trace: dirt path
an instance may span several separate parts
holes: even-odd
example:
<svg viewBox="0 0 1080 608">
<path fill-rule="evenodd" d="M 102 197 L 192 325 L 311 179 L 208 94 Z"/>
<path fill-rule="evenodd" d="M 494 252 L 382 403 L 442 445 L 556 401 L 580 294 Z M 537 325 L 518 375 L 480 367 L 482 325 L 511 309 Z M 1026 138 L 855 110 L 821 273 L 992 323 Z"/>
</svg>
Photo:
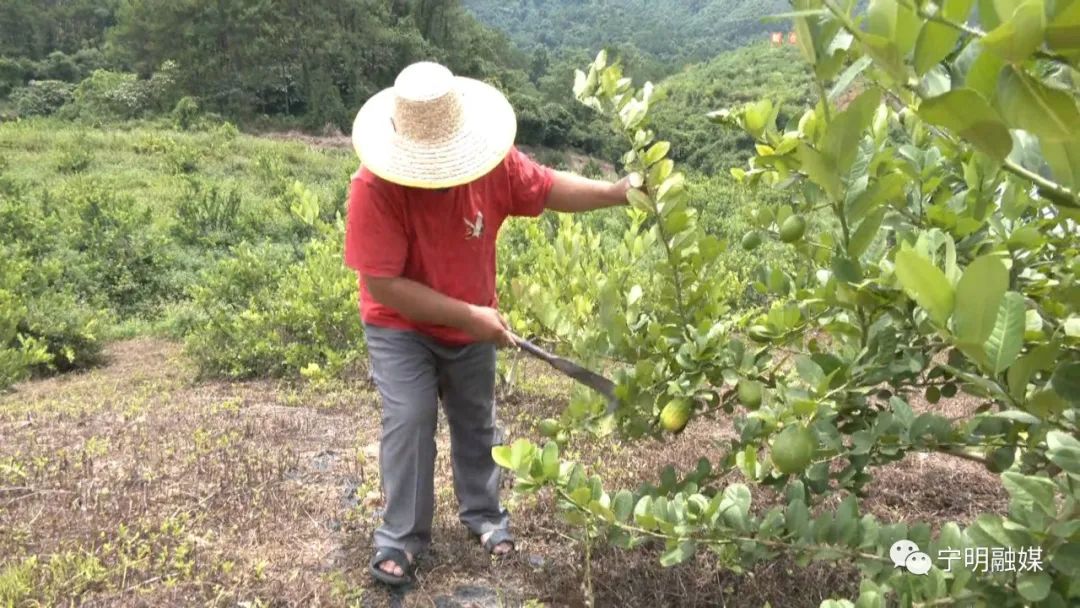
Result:
<svg viewBox="0 0 1080 608">
<path fill-rule="evenodd" d="M 379 414 L 373 388 L 362 381 L 345 386 L 297 389 L 273 382 L 198 382 L 176 345 L 156 340 L 136 340 L 110 345 L 108 365 L 86 373 L 26 383 L 0 400 L 0 605 L 29 597 L 46 604 L 80 602 L 87 606 L 437 606 L 441 608 L 534 605 L 581 606 L 582 554 L 547 496 L 522 498 L 505 491 L 522 551 L 509 561 L 493 564 L 456 521 L 446 426 L 440 423 L 435 541 L 419 565 L 416 586 L 396 595 L 372 584 L 365 570 L 380 504 L 376 455 Z M 742 576 L 717 567 L 715 557 L 704 552 L 686 566 L 664 569 L 657 565 L 657 548 L 628 552 L 599 548 L 592 563 L 598 605 L 653 606 L 664 605 L 817 606 L 823 598 L 852 590 L 853 571 L 821 564 L 800 568 L 782 558 Z M 1001 509 L 1002 496 L 993 476 L 950 459 L 911 457 L 880 472 L 866 508 L 883 519 L 969 519 L 976 511 Z M 608 487 L 634 487 L 655 477 L 662 463 L 677 462 L 690 469 L 701 455 L 719 457 L 714 439 L 732 433 L 730 423 L 697 421 L 671 442 L 630 447 L 614 442 L 574 438 L 567 456 L 599 471 Z M 541 368 L 526 363 L 518 390 L 501 403 L 500 418 L 510 437 L 530 435 L 538 419 L 556 414 L 566 402 L 567 385 Z"/>
</svg>

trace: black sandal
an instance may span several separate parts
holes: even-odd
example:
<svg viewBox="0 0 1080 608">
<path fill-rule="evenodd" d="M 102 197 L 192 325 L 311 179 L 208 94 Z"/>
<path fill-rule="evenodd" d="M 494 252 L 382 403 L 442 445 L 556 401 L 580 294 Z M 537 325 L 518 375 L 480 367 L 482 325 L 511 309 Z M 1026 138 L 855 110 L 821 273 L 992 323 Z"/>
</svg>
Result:
<svg viewBox="0 0 1080 608">
<path fill-rule="evenodd" d="M 404 551 L 400 549 L 389 547 L 378 547 L 369 565 L 369 569 L 373 577 L 377 580 L 391 586 L 400 586 L 409 583 L 413 565 Z M 388 572 L 383 571 L 379 566 L 387 561 L 391 561 L 402 569 L 403 573 L 400 577 Z"/>
<path fill-rule="evenodd" d="M 512 534 L 505 528 L 500 528 L 491 532 L 489 537 L 482 545 L 489 555 L 497 557 L 506 557 L 513 553 L 516 549 L 516 541 Z M 496 554 L 494 551 L 496 547 L 504 543 L 509 543 L 511 547 L 510 550 L 502 554 Z M 482 535 L 473 535 L 477 538 L 482 538 Z"/>
</svg>

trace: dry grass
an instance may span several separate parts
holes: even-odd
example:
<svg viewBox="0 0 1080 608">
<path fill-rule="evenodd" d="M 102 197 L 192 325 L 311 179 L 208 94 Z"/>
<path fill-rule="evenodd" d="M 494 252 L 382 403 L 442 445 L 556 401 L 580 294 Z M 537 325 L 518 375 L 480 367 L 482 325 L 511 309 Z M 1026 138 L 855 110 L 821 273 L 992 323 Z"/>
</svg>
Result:
<svg viewBox="0 0 1080 608">
<path fill-rule="evenodd" d="M 0 401 L 0 602 L 23 582 L 45 603 L 97 606 L 235 606 L 239 604 L 285 606 L 502 606 L 537 601 L 556 606 L 582 606 L 582 548 L 571 540 L 546 496 L 524 498 L 505 493 L 522 550 L 507 562 L 493 563 L 457 523 L 444 423 L 440 425 L 435 542 L 419 564 L 416 586 L 404 593 L 392 593 L 371 583 L 365 571 L 379 506 L 376 448 L 380 415 L 373 389 L 362 380 L 341 386 L 294 388 L 273 382 L 199 383 L 174 344 L 140 339 L 110 346 L 108 366 L 86 373 L 26 383 Z M 656 548 L 629 553 L 598 547 L 592 561 L 597 605 L 654 606 L 817 606 L 825 596 L 851 594 L 855 579 L 852 569 L 820 564 L 803 569 L 783 559 L 741 575 L 717 566 L 714 556 L 702 553 L 690 564 L 666 570 L 658 566 Z M 981 511 L 1002 509 L 1003 495 L 995 477 L 968 463 L 942 457 L 910 457 L 881 471 L 864 506 L 883 519 L 968 520 Z M 617 443 L 574 439 L 568 456 L 598 470 L 609 487 L 636 487 L 669 461 L 692 467 L 699 456 L 719 456 L 717 439 L 731 434 L 730 422 L 696 421 L 686 432 L 663 445 L 650 443 L 630 448 Z M 537 419 L 557 414 L 565 402 L 568 385 L 531 361 L 524 368 L 516 391 L 502 402 L 500 417 L 510 437 L 530 435 Z"/>
</svg>

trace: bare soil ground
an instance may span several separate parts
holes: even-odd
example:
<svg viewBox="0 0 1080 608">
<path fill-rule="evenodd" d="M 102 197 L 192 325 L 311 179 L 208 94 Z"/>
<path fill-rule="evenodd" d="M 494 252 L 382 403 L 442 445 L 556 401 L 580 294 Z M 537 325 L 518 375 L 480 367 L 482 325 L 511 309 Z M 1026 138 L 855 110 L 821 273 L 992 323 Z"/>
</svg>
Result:
<svg viewBox="0 0 1080 608">
<path fill-rule="evenodd" d="M 583 551 L 558 518 L 549 496 L 522 498 L 504 491 L 521 550 L 510 559 L 493 563 L 457 522 L 445 424 L 440 424 L 435 539 L 429 553 L 421 558 L 414 587 L 394 593 L 371 582 L 365 571 L 380 505 L 377 457 L 379 410 L 374 388 L 362 379 L 336 386 L 295 387 L 273 382 L 199 382 L 176 344 L 142 338 L 110 346 L 107 366 L 85 373 L 25 383 L 0 399 L 0 600 L 26 597 L 43 604 L 98 606 L 464 606 L 583 605 Z M 602 606 L 818 606 L 823 598 L 854 592 L 854 570 L 828 564 L 801 568 L 783 559 L 741 575 L 722 568 L 706 553 L 684 566 L 666 569 L 657 564 L 657 550 L 626 552 L 598 547 L 591 562 L 597 605 Z M 971 463 L 940 456 L 914 456 L 881 470 L 863 507 L 885 520 L 969 521 L 976 513 L 1003 509 L 1004 495 L 995 477 Z M 636 487 L 669 461 L 692 467 L 700 456 L 719 456 L 714 440 L 732 432 L 729 422 L 694 421 L 686 432 L 664 444 L 648 443 L 631 448 L 612 442 L 573 437 L 568 456 L 597 469 L 609 487 Z M 501 402 L 500 419 L 510 438 L 533 435 L 537 419 L 557 414 L 566 403 L 567 383 L 531 362 L 524 366 L 516 390 Z M 954 415 L 971 405 L 954 401 Z"/>
</svg>

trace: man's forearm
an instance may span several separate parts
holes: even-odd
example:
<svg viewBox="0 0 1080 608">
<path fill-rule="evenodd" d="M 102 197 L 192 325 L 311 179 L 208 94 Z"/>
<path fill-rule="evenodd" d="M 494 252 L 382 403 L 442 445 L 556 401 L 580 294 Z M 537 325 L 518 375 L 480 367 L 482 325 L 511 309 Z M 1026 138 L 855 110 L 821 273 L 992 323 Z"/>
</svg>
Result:
<svg viewBox="0 0 1080 608">
<path fill-rule="evenodd" d="M 553 185 L 545 204 L 546 209 L 562 212 L 579 212 L 620 205 L 626 203 L 626 195 L 627 185 L 626 180 L 615 183 L 591 179 L 567 172 L 556 171 Z"/>
<path fill-rule="evenodd" d="M 376 301 L 383 305 L 393 309 L 412 321 L 446 326 L 464 330 L 469 326 L 473 316 L 472 305 L 460 300 L 445 295 L 418 282 L 401 277 L 389 278 L 364 277 L 369 291 Z"/>
</svg>

